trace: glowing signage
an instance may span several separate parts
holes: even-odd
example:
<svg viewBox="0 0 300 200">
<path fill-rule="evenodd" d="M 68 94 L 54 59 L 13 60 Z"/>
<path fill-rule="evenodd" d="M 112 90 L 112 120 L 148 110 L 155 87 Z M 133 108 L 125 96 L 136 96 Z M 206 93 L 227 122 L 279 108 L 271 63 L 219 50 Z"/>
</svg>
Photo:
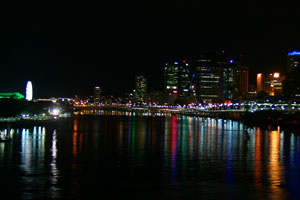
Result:
<svg viewBox="0 0 300 200">
<path fill-rule="evenodd" d="M 300 55 L 300 51 L 292 51 L 294 52 L 290 52 L 289 51 L 288 56 Z"/>
</svg>

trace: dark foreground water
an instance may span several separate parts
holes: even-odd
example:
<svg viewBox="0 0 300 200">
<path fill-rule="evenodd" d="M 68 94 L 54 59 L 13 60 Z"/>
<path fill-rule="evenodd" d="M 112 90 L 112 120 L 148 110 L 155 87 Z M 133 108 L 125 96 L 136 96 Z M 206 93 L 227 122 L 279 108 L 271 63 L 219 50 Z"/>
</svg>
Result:
<svg viewBox="0 0 300 200">
<path fill-rule="evenodd" d="M 283 132 L 278 126 L 274 129 L 248 128 L 246 133 L 243 124 L 229 120 L 186 117 L 99 116 L 97 117 L 88 117 L 61 119 L 56 125 L 43 127 L 19 128 L 10 127 L 6 132 L 10 131 L 12 138 L 11 142 L 0 143 L 0 199 L 122 199 L 126 198 L 137 199 L 300 199 L 300 137 L 292 133 Z"/>
</svg>

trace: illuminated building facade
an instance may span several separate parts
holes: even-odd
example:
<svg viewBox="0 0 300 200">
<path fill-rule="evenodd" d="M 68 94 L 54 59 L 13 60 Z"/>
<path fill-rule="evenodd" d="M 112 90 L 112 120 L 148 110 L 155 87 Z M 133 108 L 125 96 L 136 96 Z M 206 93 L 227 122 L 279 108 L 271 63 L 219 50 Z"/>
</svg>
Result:
<svg viewBox="0 0 300 200">
<path fill-rule="evenodd" d="M 224 73 L 223 72 L 223 67 L 220 66 L 221 63 L 217 63 L 214 56 L 212 55 L 200 55 L 194 62 L 193 64 L 195 68 L 194 67 L 193 84 L 195 89 L 195 93 L 196 99 L 198 102 L 209 103 L 218 102 L 222 100 L 223 98 L 223 84 L 224 86 L 223 77 Z"/>
<path fill-rule="evenodd" d="M 205 103 L 216 103 L 223 102 L 227 100 L 232 100 L 239 99 L 248 93 L 248 66 L 241 66 L 241 55 L 237 62 L 230 58 L 223 51 L 219 53 L 209 53 L 201 54 L 194 58 L 190 58 L 188 63 L 185 59 L 181 62 L 174 62 L 166 63 L 164 72 L 165 84 L 164 83 L 165 91 L 170 95 L 177 95 L 177 97 L 181 97 L 188 96 L 187 100 L 191 100 Z M 189 68 L 193 73 L 190 74 Z"/>
<path fill-rule="evenodd" d="M 257 92 L 259 92 L 263 91 L 263 84 L 262 80 L 263 76 L 262 73 L 258 73 L 257 76 Z"/>
<path fill-rule="evenodd" d="M 203 103 L 212 102 L 221 102 L 229 100 L 230 101 L 241 98 L 248 93 L 248 66 L 241 66 L 241 58 L 236 61 L 230 58 L 223 52 L 215 54 L 203 54 L 197 57 L 192 63 L 194 70 L 193 81 L 192 88 L 198 102 L 205 102 Z"/>
<path fill-rule="evenodd" d="M 168 63 L 165 64 L 164 73 L 164 88 L 167 93 L 172 93 L 179 96 L 186 96 L 189 94 L 190 88 L 190 76 L 189 63 L 185 60 L 181 60 L 183 61 L 176 61 Z"/>
<path fill-rule="evenodd" d="M 233 77 L 234 81 L 233 86 L 233 99 L 241 98 L 247 94 L 248 93 L 249 81 L 249 77 L 248 66 L 243 66 L 239 65 L 234 68 L 234 73 Z"/>
<path fill-rule="evenodd" d="M 282 92 L 282 88 L 284 77 L 281 76 L 280 73 L 276 72 L 274 73 L 267 74 L 263 74 L 261 73 L 257 74 L 257 92 L 265 91 L 268 95 L 273 96 L 280 95 Z"/>
<path fill-rule="evenodd" d="M 26 85 L 26 97 L 25 97 L 27 101 L 32 101 L 33 97 L 33 93 L 32 82 L 30 81 L 28 81 Z"/>
<path fill-rule="evenodd" d="M 233 100 L 240 99 L 245 95 L 248 93 L 248 68 L 247 66 L 243 66 L 241 61 L 242 54 L 239 60 L 236 60 L 230 59 L 227 57 L 223 57 L 223 64 L 219 66 L 223 68 L 223 99 L 226 100 Z"/>
<path fill-rule="evenodd" d="M 283 89 L 284 95 L 289 98 L 296 99 L 294 100 L 299 100 L 300 98 L 300 78 L 299 80 L 300 72 L 300 51 L 292 51 L 287 54 L 287 71 L 286 78 L 284 82 Z"/>
<path fill-rule="evenodd" d="M 143 101 L 145 96 L 147 92 L 147 79 L 144 75 L 140 75 L 135 77 L 135 95 L 137 99 L 137 100 L 142 101 Z"/>
<path fill-rule="evenodd" d="M 222 69 L 218 67 L 209 67 L 201 66 L 203 67 L 198 67 L 197 66 L 195 75 L 196 77 L 196 99 L 200 102 L 208 103 L 211 102 L 217 102 L 221 100 L 222 98 Z"/>
<path fill-rule="evenodd" d="M 225 62 L 224 64 L 224 67 L 222 67 L 223 71 L 223 87 L 222 98 L 225 100 L 231 100 L 233 99 L 234 89 L 233 91 L 234 83 L 234 73 L 235 67 L 234 67 L 231 62 L 227 67 Z M 230 61 L 233 62 L 232 60 Z"/>
<path fill-rule="evenodd" d="M 11 98 L 14 99 L 24 99 L 24 95 L 18 92 L 12 92 L 10 93 L 0 93 L 0 99 L 4 99 L 2 98 L 7 99 Z"/>
<path fill-rule="evenodd" d="M 299 69 L 300 67 L 300 51 L 292 51 L 294 52 L 289 52 L 287 55 L 287 72 L 290 73 L 288 72 L 293 72 Z"/>
<path fill-rule="evenodd" d="M 94 97 L 93 95 L 94 99 L 94 103 L 99 103 L 101 99 L 101 88 L 99 86 L 95 86 L 94 89 Z"/>
<path fill-rule="evenodd" d="M 273 73 L 269 75 L 270 83 L 270 87 L 269 94 L 270 96 L 274 96 L 282 94 L 282 83 L 284 79 L 284 77 L 281 77 L 280 73 Z"/>
</svg>

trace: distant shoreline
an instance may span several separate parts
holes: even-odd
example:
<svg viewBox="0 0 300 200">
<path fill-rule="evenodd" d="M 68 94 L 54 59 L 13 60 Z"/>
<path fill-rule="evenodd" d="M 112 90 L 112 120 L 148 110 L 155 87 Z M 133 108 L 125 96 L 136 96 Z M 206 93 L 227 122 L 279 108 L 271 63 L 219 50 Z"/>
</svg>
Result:
<svg viewBox="0 0 300 200">
<path fill-rule="evenodd" d="M 251 127 L 256 126 L 260 127 L 273 126 L 280 126 L 286 129 L 300 129 L 300 113 L 294 114 L 288 114 L 276 111 L 258 111 L 253 113 L 249 112 L 242 113 L 238 115 L 232 115 L 229 113 L 222 113 L 211 115 L 205 115 L 200 113 L 188 114 L 181 114 L 183 113 L 173 114 L 169 115 L 182 116 L 201 117 L 208 118 L 212 118 L 238 121 L 245 124 L 247 126 Z M 127 116 L 125 115 L 99 115 L 86 114 L 82 115 L 71 115 L 71 116 L 54 119 L 46 119 L 42 120 L 30 119 L 22 119 L 14 121 L 0 121 L 0 128 L 7 128 L 8 126 L 17 127 L 21 127 L 44 126 L 54 126 L 61 122 L 61 119 L 76 118 L 84 117 L 117 116 Z M 144 116 L 137 112 L 137 116 Z M 154 116 L 157 117 L 165 117 L 163 116 Z M 150 118 L 153 115 L 149 115 Z"/>
</svg>

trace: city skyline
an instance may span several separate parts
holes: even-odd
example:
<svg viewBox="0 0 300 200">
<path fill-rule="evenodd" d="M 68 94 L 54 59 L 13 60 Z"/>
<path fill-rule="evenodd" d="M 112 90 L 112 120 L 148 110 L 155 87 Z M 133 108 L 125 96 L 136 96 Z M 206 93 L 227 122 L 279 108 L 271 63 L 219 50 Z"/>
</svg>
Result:
<svg viewBox="0 0 300 200">
<path fill-rule="evenodd" d="M 103 94 L 115 94 L 132 90 L 134 86 L 134 77 L 139 74 L 146 74 L 149 78 L 149 88 L 162 89 L 163 76 L 159 76 L 163 71 L 164 60 L 176 57 L 196 56 L 204 52 L 217 52 L 223 50 L 231 55 L 244 54 L 246 64 L 249 68 L 250 82 L 255 83 L 256 73 L 260 72 L 264 73 L 272 71 L 284 72 L 286 63 L 286 53 L 295 50 L 299 50 L 300 44 L 298 37 L 300 31 L 297 22 L 298 12 L 292 4 L 285 3 L 279 5 L 275 3 L 269 4 L 265 2 L 258 4 L 249 2 L 233 3 L 217 2 L 203 3 L 194 1 L 188 2 L 135 2 L 127 3 L 123 2 L 105 3 L 99 7 L 77 2 L 71 4 L 53 1 L 50 5 L 43 2 L 34 2 L 27 4 L 8 5 L 2 21 L 0 65 L 3 76 L 0 82 L 0 90 L 4 92 L 9 91 L 23 91 L 26 80 L 31 80 L 37 96 L 68 96 L 77 94 L 90 95 L 95 85 L 99 85 L 103 90 Z"/>
<path fill-rule="evenodd" d="M 164 83 L 166 80 L 164 74 L 163 76 L 164 71 L 164 67 L 169 63 L 188 62 L 188 63 L 195 59 L 199 59 L 203 56 L 208 55 L 214 55 L 226 53 L 223 51 L 218 52 L 210 53 L 202 53 L 197 56 L 183 57 L 182 56 L 177 58 L 173 57 L 162 61 L 161 65 L 162 65 L 159 73 L 157 72 L 158 75 L 154 76 L 150 73 L 141 72 L 137 70 L 127 77 L 131 78 L 127 84 L 123 85 L 123 90 L 113 93 L 114 90 L 109 90 L 111 84 L 115 81 L 112 80 L 106 84 L 101 84 L 104 82 L 92 80 L 88 81 L 88 84 L 83 84 L 84 87 L 78 88 L 72 88 L 75 93 L 71 94 L 70 92 L 64 93 L 64 95 L 45 95 L 47 92 L 42 95 L 40 95 L 44 93 L 42 93 L 35 95 L 36 98 L 47 97 L 62 97 L 83 96 L 81 97 L 88 96 L 92 96 L 94 87 L 100 87 L 104 91 L 104 95 L 108 96 L 113 95 L 119 96 L 123 96 L 130 93 L 136 89 L 136 83 L 134 79 L 139 76 L 144 76 L 148 79 L 147 83 L 149 88 L 148 87 L 148 92 L 153 91 L 164 91 L 165 89 Z M 262 72 L 264 73 L 262 74 L 277 73 L 285 74 L 286 69 L 287 71 L 287 65 L 285 65 L 285 69 L 280 70 L 276 70 L 268 69 L 267 71 L 263 69 L 257 70 L 253 73 L 249 75 L 248 79 L 249 79 L 248 83 L 251 85 L 256 86 L 256 75 Z M 238 62 L 242 66 L 248 67 L 248 66 L 240 62 L 244 62 L 237 59 L 231 59 L 234 58 L 238 58 L 226 54 L 227 60 L 228 58 L 228 63 L 234 63 Z M 192 76 L 196 71 L 195 65 L 191 64 L 188 68 L 192 71 L 188 73 Z M 26 89 L 24 86 L 24 93 L 21 88 L 21 90 L 13 90 L 11 89 L 5 92 L 20 92 L 26 94 Z M 298 55 L 299 51 L 292 51 L 285 56 L 289 56 L 293 53 Z M 39 82 L 35 82 L 33 87 L 37 87 L 40 83 Z M 153 81 L 155 81 L 157 85 L 153 85 Z M 280 73 L 283 71 L 285 73 Z M 66 96 L 65 94 L 70 94 Z M 251 71 L 251 69 L 248 70 Z"/>
</svg>

